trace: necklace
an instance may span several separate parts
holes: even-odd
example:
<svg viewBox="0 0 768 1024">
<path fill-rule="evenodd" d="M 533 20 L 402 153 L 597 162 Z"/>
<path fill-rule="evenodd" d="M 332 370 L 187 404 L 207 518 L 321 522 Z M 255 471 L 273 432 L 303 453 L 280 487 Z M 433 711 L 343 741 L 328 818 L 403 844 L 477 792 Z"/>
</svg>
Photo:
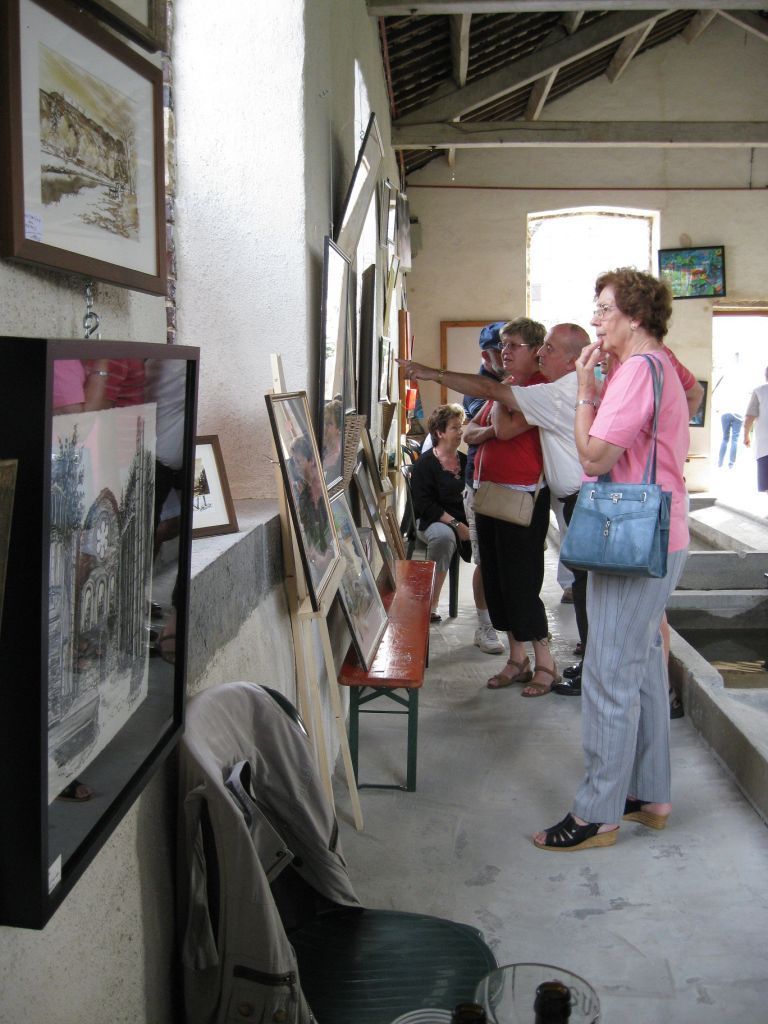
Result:
<svg viewBox="0 0 768 1024">
<path fill-rule="evenodd" d="M 435 448 L 435 454 L 442 468 L 445 472 L 449 473 L 457 480 L 461 480 L 461 464 L 456 451 L 451 455 L 447 455 L 436 450 Z"/>
</svg>

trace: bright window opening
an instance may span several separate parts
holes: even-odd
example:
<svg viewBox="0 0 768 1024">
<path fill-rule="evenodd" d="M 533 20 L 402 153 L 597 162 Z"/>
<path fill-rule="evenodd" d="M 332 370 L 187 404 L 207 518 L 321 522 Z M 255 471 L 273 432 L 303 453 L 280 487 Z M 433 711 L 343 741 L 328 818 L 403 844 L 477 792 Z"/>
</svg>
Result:
<svg viewBox="0 0 768 1024">
<path fill-rule="evenodd" d="M 658 211 L 605 207 L 583 207 L 528 214 L 527 234 L 527 303 L 529 316 L 549 327 L 561 322 L 574 322 L 588 329 L 594 303 L 594 283 L 600 273 L 622 265 L 653 273 L 658 249 Z"/>
</svg>

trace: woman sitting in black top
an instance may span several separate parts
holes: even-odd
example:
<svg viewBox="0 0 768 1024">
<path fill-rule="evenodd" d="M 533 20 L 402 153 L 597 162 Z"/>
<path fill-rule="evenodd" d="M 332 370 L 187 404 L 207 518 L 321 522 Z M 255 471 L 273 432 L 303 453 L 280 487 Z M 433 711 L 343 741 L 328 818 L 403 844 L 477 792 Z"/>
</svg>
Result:
<svg viewBox="0 0 768 1024">
<path fill-rule="evenodd" d="M 432 603 L 431 621 L 436 622 L 441 618 L 437 611 L 440 594 L 458 541 L 470 541 L 463 501 L 463 486 L 466 455 L 457 449 L 462 439 L 463 409 L 458 403 L 438 406 L 429 417 L 428 428 L 434 446 L 416 461 L 411 472 L 411 489 L 420 535 L 427 545 L 427 559 L 436 561 L 436 575 Z"/>
</svg>

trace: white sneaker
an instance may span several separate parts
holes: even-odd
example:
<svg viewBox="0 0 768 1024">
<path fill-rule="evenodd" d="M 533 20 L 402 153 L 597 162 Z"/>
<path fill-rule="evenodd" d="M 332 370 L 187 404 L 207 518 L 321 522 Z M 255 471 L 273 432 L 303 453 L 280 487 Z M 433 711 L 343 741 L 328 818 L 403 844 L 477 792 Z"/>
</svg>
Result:
<svg viewBox="0 0 768 1024">
<path fill-rule="evenodd" d="M 475 631 L 474 640 L 474 644 L 480 648 L 484 653 L 493 654 L 502 654 L 505 648 L 499 639 L 492 625 L 480 625 Z"/>
</svg>

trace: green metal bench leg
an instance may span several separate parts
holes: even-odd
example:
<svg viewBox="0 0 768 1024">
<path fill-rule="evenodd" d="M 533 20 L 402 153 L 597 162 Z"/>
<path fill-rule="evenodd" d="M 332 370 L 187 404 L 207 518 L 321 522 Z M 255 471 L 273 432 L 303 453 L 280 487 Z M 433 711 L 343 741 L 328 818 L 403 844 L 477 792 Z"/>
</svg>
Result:
<svg viewBox="0 0 768 1024">
<path fill-rule="evenodd" d="M 452 557 L 449 569 L 449 618 L 456 618 L 458 614 L 458 600 L 461 559 L 458 548 L 458 546 Z"/>
<path fill-rule="evenodd" d="M 407 725 L 408 735 L 406 790 L 412 792 L 416 790 L 417 746 L 418 722 L 418 707 L 419 689 L 410 689 L 408 700 L 408 721 Z"/>
<path fill-rule="evenodd" d="M 358 754 L 359 732 L 359 687 L 349 687 L 350 698 L 349 715 L 349 743 L 350 753 L 353 771 L 356 783 L 359 781 L 358 776 Z"/>
</svg>

